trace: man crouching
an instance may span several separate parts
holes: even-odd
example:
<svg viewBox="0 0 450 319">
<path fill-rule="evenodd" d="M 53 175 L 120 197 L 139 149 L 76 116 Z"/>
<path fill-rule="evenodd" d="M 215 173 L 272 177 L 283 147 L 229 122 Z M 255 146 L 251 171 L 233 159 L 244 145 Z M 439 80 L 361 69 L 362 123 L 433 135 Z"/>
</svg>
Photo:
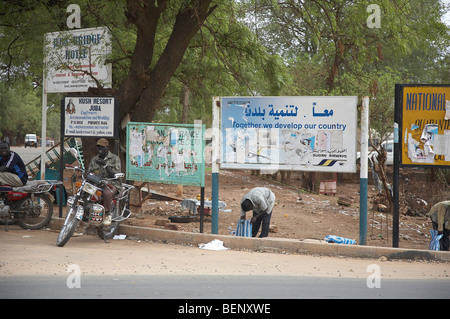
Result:
<svg viewBox="0 0 450 319">
<path fill-rule="evenodd" d="M 261 233 L 259 238 L 268 237 L 269 230 L 270 226 L 270 220 L 272 215 L 272 211 L 275 203 L 275 195 L 270 189 L 262 187 L 256 187 L 249 191 L 241 200 L 241 219 L 246 219 L 246 212 L 252 210 L 253 212 L 253 216 L 251 220 L 252 226 L 252 237 L 256 237 L 262 222 L 262 226 Z"/>
</svg>

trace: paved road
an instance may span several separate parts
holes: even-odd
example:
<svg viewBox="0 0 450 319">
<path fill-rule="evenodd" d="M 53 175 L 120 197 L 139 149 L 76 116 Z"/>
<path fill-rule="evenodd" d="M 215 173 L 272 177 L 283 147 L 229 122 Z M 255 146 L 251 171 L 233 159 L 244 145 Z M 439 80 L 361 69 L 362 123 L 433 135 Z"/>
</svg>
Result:
<svg viewBox="0 0 450 319">
<path fill-rule="evenodd" d="M 113 298 L 180 299 L 270 299 L 351 298 L 364 299 L 413 298 L 446 299 L 450 298 L 449 283 L 435 280 L 414 280 L 384 279 L 380 288 L 368 288 L 365 279 L 292 276 L 247 276 L 175 275 L 87 275 L 80 278 L 78 287 L 76 281 L 66 276 L 37 276 L 15 277 L 0 277 L 0 298 Z M 68 281 L 72 287 L 68 289 Z"/>
<path fill-rule="evenodd" d="M 30 161 L 41 155 L 41 147 L 33 148 L 35 147 L 26 147 L 28 148 L 22 147 L 11 147 L 11 150 L 19 154 L 22 159 L 26 165 L 29 161 Z M 51 148 L 47 148 L 47 150 L 49 149 Z M 46 160 L 48 160 L 47 157 Z M 59 148 L 58 151 L 59 153 Z"/>
<path fill-rule="evenodd" d="M 229 299 L 252 298 L 256 299 L 339 298 L 428 298 L 437 299 L 450 297 L 450 283 L 448 264 L 436 263 L 369 260 L 251 252 L 230 250 L 222 251 L 210 251 L 188 246 L 162 244 L 133 240 L 114 240 L 107 244 L 95 236 L 74 237 L 62 248 L 56 246 L 57 232 L 45 231 L 28 231 L 12 226 L 9 232 L 0 231 L 0 299 L 15 298 L 148 298 L 181 299 L 189 301 L 193 299 Z"/>
<path fill-rule="evenodd" d="M 66 276 L 37 276 L 15 277 L 0 277 L 0 298 L 99 298 L 192 299 L 288 299 L 349 298 L 366 299 L 413 298 L 446 299 L 450 297 L 449 283 L 435 280 L 383 280 L 381 288 L 368 289 L 365 279 L 289 276 L 248 276 L 174 275 L 88 275 L 81 276 L 78 287 L 76 281 Z M 68 288 L 67 280 L 73 288 Z"/>
</svg>

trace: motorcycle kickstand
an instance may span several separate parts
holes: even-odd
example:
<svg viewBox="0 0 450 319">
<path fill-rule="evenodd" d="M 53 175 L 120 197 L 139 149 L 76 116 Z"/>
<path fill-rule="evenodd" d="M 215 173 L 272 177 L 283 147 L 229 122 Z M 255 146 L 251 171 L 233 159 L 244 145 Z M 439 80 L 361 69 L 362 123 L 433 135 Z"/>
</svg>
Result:
<svg viewBox="0 0 450 319">
<path fill-rule="evenodd" d="M 104 242 L 108 244 L 109 242 L 110 244 L 110 240 L 106 238 L 106 236 L 103 237 L 105 238 L 101 238 L 105 241 Z"/>
<path fill-rule="evenodd" d="M 9 222 L 8 224 L 9 218 L 6 218 L 5 223 L 5 232 L 8 232 L 9 230 L 8 228 L 9 224 L 8 226 Z"/>
</svg>

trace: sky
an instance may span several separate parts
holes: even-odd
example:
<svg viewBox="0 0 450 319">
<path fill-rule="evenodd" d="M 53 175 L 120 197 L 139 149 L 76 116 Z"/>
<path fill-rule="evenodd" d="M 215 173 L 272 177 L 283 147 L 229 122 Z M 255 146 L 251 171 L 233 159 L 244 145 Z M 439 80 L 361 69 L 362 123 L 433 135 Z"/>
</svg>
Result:
<svg viewBox="0 0 450 319">
<path fill-rule="evenodd" d="M 445 16 L 444 14 L 443 20 L 446 24 L 450 26 L 450 10 L 449 10 Z M 450 0 L 442 0 L 443 3 L 450 9 Z"/>
</svg>

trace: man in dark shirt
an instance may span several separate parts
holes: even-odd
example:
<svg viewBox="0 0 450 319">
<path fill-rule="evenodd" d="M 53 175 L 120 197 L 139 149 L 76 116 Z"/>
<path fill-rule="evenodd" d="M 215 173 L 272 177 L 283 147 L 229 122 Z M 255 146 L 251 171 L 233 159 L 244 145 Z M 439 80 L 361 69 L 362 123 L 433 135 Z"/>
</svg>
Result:
<svg viewBox="0 0 450 319">
<path fill-rule="evenodd" d="M 446 200 L 448 201 L 443 201 L 436 204 L 432 207 L 427 215 L 431 218 L 432 224 L 433 229 L 438 231 L 438 235 L 444 235 L 440 240 L 440 250 L 445 251 L 449 251 L 450 247 L 450 200 Z"/>
<path fill-rule="evenodd" d="M 0 143 L 0 185 L 9 185 L 15 187 L 22 186 L 27 183 L 28 177 L 24 163 L 20 156 L 15 152 L 10 150 L 9 143 L 2 141 Z"/>
<path fill-rule="evenodd" d="M 100 138 L 97 142 L 98 155 L 94 156 L 91 160 L 88 169 L 88 171 L 93 173 L 102 178 L 113 178 L 116 173 L 121 173 L 121 163 L 119 157 L 109 151 L 109 142 L 104 138 Z M 111 188 L 107 186 L 103 188 L 103 203 L 106 212 L 109 212 L 113 206 L 112 200 L 114 195 L 118 193 L 121 189 L 121 185 L 119 181 L 111 181 L 108 183 L 112 186 Z"/>
<path fill-rule="evenodd" d="M 256 237 L 262 222 L 262 226 L 261 233 L 259 238 L 268 237 L 270 226 L 270 220 L 272 215 L 272 211 L 275 204 L 275 195 L 270 189 L 262 187 L 256 187 L 249 191 L 241 200 L 241 219 L 246 219 L 246 212 L 252 210 L 253 212 L 253 216 L 251 220 L 252 225 L 252 237 Z"/>
</svg>

